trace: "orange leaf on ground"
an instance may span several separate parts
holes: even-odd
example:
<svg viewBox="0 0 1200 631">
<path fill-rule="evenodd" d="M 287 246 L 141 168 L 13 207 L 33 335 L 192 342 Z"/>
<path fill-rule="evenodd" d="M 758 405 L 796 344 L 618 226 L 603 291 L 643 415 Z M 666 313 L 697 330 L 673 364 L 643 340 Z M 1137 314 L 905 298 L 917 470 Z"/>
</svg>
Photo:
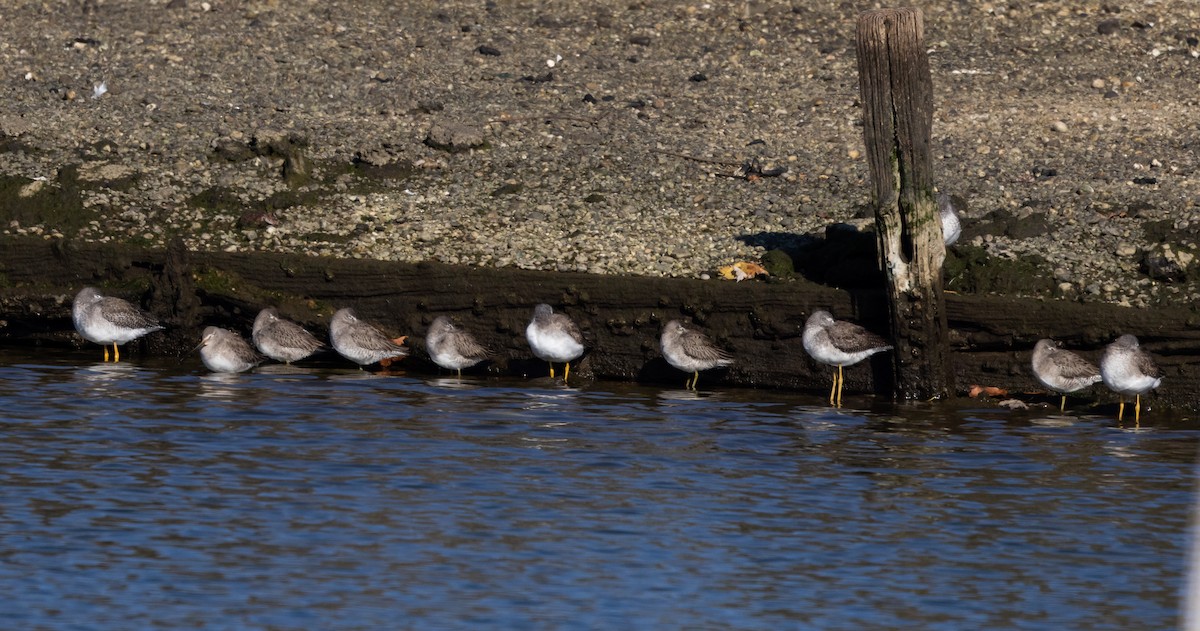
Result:
<svg viewBox="0 0 1200 631">
<path fill-rule="evenodd" d="M 401 355 L 396 357 L 383 359 L 379 362 L 382 367 L 386 368 L 392 364 L 403 359 L 407 355 Z M 390 341 L 399 346 L 403 346 L 408 336 L 400 336 L 402 337 L 395 338 Z"/>
<path fill-rule="evenodd" d="M 739 281 L 761 275 L 769 275 L 766 269 L 756 263 L 744 261 L 740 261 L 731 265 L 723 266 L 718 269 L 718 273 L 725 279 Z"/>
<path fill-rule="evenodd" d="M 761 275 L 768 275 L 767 270 L 761 265 L 756 263 L 743 261 L 734 264 L 736 268 L 740 269 L 745 274 L 750 277 Z"/>
<path fill-rule="evenodd" d="M 385 358 L 380 360 L 380 366 L 386 368 L 393 364 L 403 360 L 405 356 L 399 356 L 397 357 L 389 358 Z"/>
</svg>

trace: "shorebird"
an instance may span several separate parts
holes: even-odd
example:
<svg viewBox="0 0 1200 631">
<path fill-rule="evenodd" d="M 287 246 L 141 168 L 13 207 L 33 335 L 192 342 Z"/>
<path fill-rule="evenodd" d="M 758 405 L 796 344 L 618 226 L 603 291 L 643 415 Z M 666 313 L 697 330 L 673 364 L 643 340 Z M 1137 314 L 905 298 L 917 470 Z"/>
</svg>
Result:
<svg viewBox="0 0 1200 631">
<path fill-rule="evenodd" d="M 75 328 L 85 340 L 104 345 L 104 362 L 108 361 L 108 344 L 113 344 L 113 362 L 119 362 L 119 354 L 118 345 L 126 343 L 147 334 L 164 328 L 152 317 L 125 300 L 119 298 L 104 296 L 94 287 L 85 287 L 79 291 L 73 302 L 72 315 Z"/>
<path fill-rule="evenodd" d="M 457 371 L 459 377 L 461 378 L 462 369 L 473 366 L 487 358 L 489 351 L 478 343 L 470 332 L 453 324 L 447 316 L 438 316 L 430 325 L 426 335 L 426 347 L 431 359 L 440 367 Z"/>
<path fill-rule="evenodd" d="M 252 330 L 252 340 L 259 352 L 274 360 L 289 364 L 306 358 L 322 348 L 323 344 L 304 328 L 288 320 L 281 318 L 275 308 L 268 307 L 261 310 L 255 319 Z"/>
<path fill-rule="evenodd" d="M 803 334 L 803 345 L 808 354 L 820 363 L 837 367 L 830 393 L 830 404 L 840 407 L 843 378 L 843 367 L 852 365 L 870 356 L 893 348 L 886 340 L 856 324 L 844 321 L 835 320 L 828 311 L 819 310 L 812 313 L 806 322 Z"/>
<path fill-rule="evenodd" d="M 1106 386 L 1120 395 L 1118 421 L 1122 420 L 1126 395 L 1135 395 L 1135 422 L 1140 422 L 1140 395 L 1158 387 L 1162 380 L 1162 373 L 1149 355 L 1140 349 L 1136 336 L 1125 334 L 1107 346 L 1100 363 L 1100 372 Z"/>
<path fill-rule="evenodd" d="M 937 200 L 942 228 L 944 243 L 947 247 L 954 244 L 958 239 L 961 233 L 961 222 L 949 194 L 942 192 L 937 195 Z"/>
<path fill-rule="evenodd" d="M 554 312 L 550 305 L 542 303 L 535 306 L 533 317 L 526 329 L 527 340 L 535 356 L 548 362 L 550 377 L 554 377 L 554 362 L 566 363 L 563 380 L 565 384 L 569 376 L 570 362 L 581 356 L 584 350 L 582 333 L 574 321 L 566 315 Z"/>
<path fill-rule="evenodd" d="M 215 326 L 209 326 L 203 329 L 201 343 L 193 350 L 199 350 L 204 364 L 212 372 L 233 373 L 246 371 L 258 365 L 264 359 L 238 333 Z"/>
<path fill-rule="evenodd" d="M 406 348 L 388 337 L 376 327 L 357 318 L 353 310 L 349 308 L 342 308 L 333 315 L 330 325 L 330 337 L 333 348 L 344 357 L 358 364 L 362 367 L 382 360 L 399 359 L 407 356 L 408 352 Z"/>
<path fill-rule="evenodd" d="M 1086 388 L 1102 380 L 1100 369 L 1073 352 L 1061 348 L 1059 343 L 1049 339 L 1042 339 L 1037 342 L 1034 349 L 1031 362 L 1034 375 L 1043 386 L 1061 395 L 1060 412 L 1065 410 L 1066 395 Z"/>
<path fill-rule="evenodd" d="M 696 390 L 699 371 L 730 365 L 733 361 L 732 356 L 712 343 L 710 339 L 702 333 L 688 328 L 679 320 L 672 320 L 666 324 L 661 335 L 660 344 L 663 356 L 670 365 L 678 369 L 693 374 L 685 383 L 685 388 Z"/>
</svg>

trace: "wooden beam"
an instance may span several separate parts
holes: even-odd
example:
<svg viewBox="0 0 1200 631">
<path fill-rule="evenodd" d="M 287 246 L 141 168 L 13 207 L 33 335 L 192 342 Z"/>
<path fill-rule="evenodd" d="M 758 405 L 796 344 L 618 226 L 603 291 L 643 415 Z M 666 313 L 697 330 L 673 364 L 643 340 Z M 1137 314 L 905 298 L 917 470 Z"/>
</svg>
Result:
<svg viewBox="0 0 1200 631">
<path fill-rule="evenodd" d="M 545 362 L 533 362 L 523 332 L 536 302 L 547 302 L 571 315 L 582 326 L 590 348 L 579 375 L 682 387 L 684 376 L 661 359 L 657 341 L 663 324 L 674 317 L 694 321 L 736 358 L 734 367 L 701 376 L 702 387 L 750 386 L 805 391 L 824 399 L 829 389 L 829 370 L 813 362 L 802 349 L 801 330 L 812 309 L 824 308 L 879 331 L 886 323 L 884 291 L 850 292 L 803 281 L 772 283 L 615 276 L 313 257 L 276 253 L 174 252 L 138 249 L 122 244 L 51 241 L 30 237 L 0 237 L 0 346 L 40 347 L 42 353 L 66 352 L 85 345 L 72 328 L 70 302 L 81 286 L 92 285 L 142 304 L 170 325 L 167 331 L 144 337 L 131 352 L 176 357 L 196 346 L 202 326 L 213 323 L 247 334 L 256 312 L 273 305 L 323 338 L 333 309 L 350 306 L 395 334 L 411 335 L 416 351 L 401 367 L 416 369 L 421 365 L 421 336 L 436 315 L 452 315 L 497 353 L 491 371 L 515 376 L 545 370 Z M 1040 389 L 1030 373 L 1030 351 L 1039 337 L 1053 337 L 1097 363 L 1103 346 L 1125 332 L 1135 334 L 1164 370 L 1164 385 L 1147 399 L 1153 404 L 1200 410 L 1200 317 L 1193 305 L 1147 309 L 993 296 L 948 295 L 947 311 L 952 330 L 952 363 L 959 383 L 1002 387 L 1017 396 Z M 890 370 L 886 356 L 845 370 L 847 396 L 874 391 Z M 1097 399 L 1115 403 L 1117 397 L 1096 385 Z M 1043 399 L 1057 410 L 1057 396 Z"/>
</svg>

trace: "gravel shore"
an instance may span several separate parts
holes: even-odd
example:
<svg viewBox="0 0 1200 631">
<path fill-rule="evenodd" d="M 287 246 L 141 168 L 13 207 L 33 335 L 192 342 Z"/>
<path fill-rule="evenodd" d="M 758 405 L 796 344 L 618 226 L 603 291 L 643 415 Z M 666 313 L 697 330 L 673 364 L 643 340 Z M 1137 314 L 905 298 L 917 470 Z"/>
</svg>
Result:
<svg viewBox="0 0 1200 631">
<path fill-rule="evenodd" d="M 694 277 L 776 247 L 795 250 L 839 221 L 867 227 L 869 176 L 864 162 L 854 42 L 855 16 L 872 5 L 840 2 L 278 2 L 86 1 L 8 3 L 1 31 L 0 212 L 3 232 L 161 245 L 178 235 L 194 250 L 265 251 L 610 274 Z M 1135 306 L 1200 302 L 1200 115 L 1200 5 L 1195 3 L 943 2 L 923 6 L 935 90 L 934 159 L 940 187 L 965 200 L 962 251 L 1028 264 L 1055 297 Z"/>
</svg>

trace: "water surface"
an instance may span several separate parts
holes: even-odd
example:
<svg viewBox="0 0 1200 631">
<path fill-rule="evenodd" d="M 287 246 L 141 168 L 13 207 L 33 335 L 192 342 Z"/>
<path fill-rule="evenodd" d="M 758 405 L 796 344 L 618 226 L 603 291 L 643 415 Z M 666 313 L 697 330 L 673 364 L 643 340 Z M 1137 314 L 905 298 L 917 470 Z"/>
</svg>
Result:
<svg viewBox="0 0 1200 631">
<path fill-rule="evenodd" d="M 1197 432 L 1192 421 L 1145 418 L 1139 431 L 1098 416 L 923 405 L 830 410 L 818 395 L 749 390 L 687 392 L 609 383 L 563 388 L 544 380 L 453 379 L 424 375 L 375 375 L 352 369 L 270 367 L 236 377 L 206 374 L 194 359 L 180 364 L 134 358 L 116 365 L 92 363 L 92 353 L 1 351 L 0 361 L 0 584 L 9 628 L 81 629 L 104 628 L 316 628 L 947 629 L 1161 629 L 1174 627 L 1185 559 Z"/>
</svg>

